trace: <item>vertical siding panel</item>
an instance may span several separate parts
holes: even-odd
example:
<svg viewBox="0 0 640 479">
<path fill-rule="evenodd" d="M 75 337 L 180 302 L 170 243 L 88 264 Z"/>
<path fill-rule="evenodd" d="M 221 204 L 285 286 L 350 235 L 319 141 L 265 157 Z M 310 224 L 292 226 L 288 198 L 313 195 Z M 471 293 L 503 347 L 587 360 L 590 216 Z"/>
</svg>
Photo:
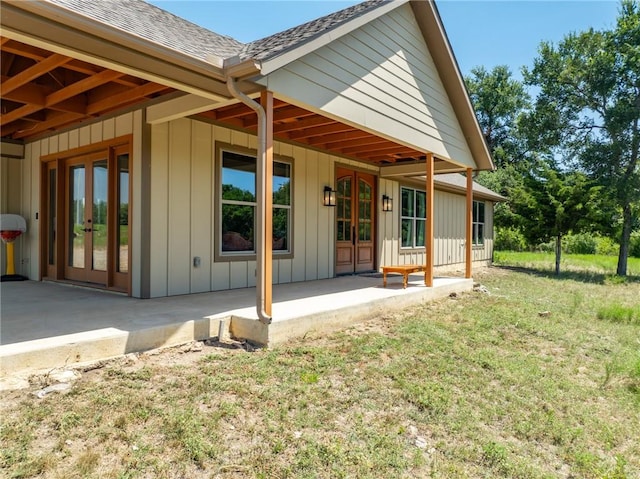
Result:
<svg viewBox="0 0 640 479">
<path fill-rule="evenodd" d="M 209 291 L 211 288 L 211 237 L 213 212 L 212 207 L 212 187 L 211 183 L 213 159 L 212 127 L 208 124 L 193 120 L 192 137 L 191 207 L 191 257 L 197 256 L 201 258 L 200 266 L 196 268 L 191 264 L 191 293 Z"/>
<path fill-rule="evenodd" d="M 103 122 L 97 122 L 97 123 L 90 125 L 90 141 L 93 145 L 93 143 L 97 143 L 103 141 Z"/>
<path fill-rule="evenodd" d="M 49 141 L 45 139 L 40 142 L 41 147 L 41 151 L 39 155 L 33 155 L 30 160 L 31 166 L 31 172 L 29 190 L 30 197 L 29 202 L 30 206 L 28 214 L 25 218 L 30 226 L 29 244 L 27 256 L 29 257 L 29 263 L 25 266 L 28 272 L 28 277 L 35 280 L 40 280 L 39 269 L 39 221 L 36 217 L 40 207 L 40 157 L 49 153 Z M 22 161 L 28 161 L 27 159 Z"/>
<path fill-rule="evenodd" d="M 81 127 L 79 130 L 79 146 L 85 146 L 91 144 L 91 128 L 88 124 L 87 126 Z"/>
<path fill-rule="evenodd" d="M 250 261 L 246 262 L 246 287 L 255 287 L 257 283 L 257 263 L 254 259 L 254 261 Z"/>
<path fill-rule="evenodd" d="M 32 213 L 32 198 L 31 191 L 32 187 L 33 159 L 40 157 L 41 141 L 38 141 L 31 144 L 31 150 L 29 155 L 25 155 L 25 159 L 21 161 L 22 165 L 22 185 L 20 209 L 18 213 L 25 218 L 27 230 L 19 239 L 19 249 L 16 253 L 16 263 L 15 265 L 16 273 L 26 275 L 33 280 L 38 278 L 31 276 L 30 271 L 29 263 L 35 259 L 30 256 L 32 243 L 37 243 L 37 229 L 35 228 Z"/>
<path fill-rule="evenodd" d="M 189 186 L 191 177 L 191 121 L 186 119 L 180 119 L 170 123 L 169 166 L 169 196 L 168 253 L 168 264 L 169 272 L 168 295 L 187 294 L 190 288 L 190 272 L 191 266 L 190 243 L 190 190 Z"/>
<path fill-rule="evenodd" d="M 306 246 L 306 204 L 307 200 L 306 183 L 306 150 L 299 147 L 294 147 L 293 150 L 296 166 L 294 170 L 295 179 L 295 203 L 293 227 L 293 232 L 295 253 L 292 264 L 292 281 L 303 281 L 306 276 L 305 270 Z"/>
<path fill-rule="evenodd" d="M 216 262 L 212 264 L 211 273 L 212 276 L 211 281 L 213 291 L 225 290 L 230 289 L 230 265 L 233 263 L 227 262 Z"/>
<path fill-rule="evenodd" d="M 103 132 L 102 132 L 104 141 L 105 140 L 107 140 L 115 138 L 115 120 L 114 118 L 110 118 L 102 122 L 103 126 Z"/>
<path fill-rule="evenodd" d="M 75 129 L 68 132 L 69 136 L 68 147 L 68 149 L 73 149 L 79 147 L 79 129 Z"/>
<path fill-rule="evenodd" d="M 60 151 L 59 148 L 59 137 L 60 136 L 56 135 L 49 139 L 49 152 L 52 153 L 56 153 Z"/>
<path fill-rule="evenodd" d="M 59 135 L 58 136 L 58 151 L 62 152 L 70 149 L 69 144 L 69 134 L 70 133 L 66 132 Z"/>
<path fill-rule="evenodd" d="M 150 297 L 167 296 L 168 256 L 168 240 L 167 236 L 168 226 L 168 209 L 169 153 L 169 123 L 164 123 L 152 126 L 151 148 L 152 152 L 151 169 L 151 207 L 150 256 L 151 260 L 150 283 Z"/>
<path fill-rule="evenodd" d="M 326 184 L 335 188 L 334 183 L 330 177 L 331 161 L 327 154 L 322 153 L 318 155 L 318 163 L 317 168 L 318 176 L 316 182 L 317 189 L 315 195 L 317 199 L 316 203 L 318 210 L 316 227 L 318 236 L 317 259 L 317 279 L 321 279 L 328 278 L 331 270 L 330 264 L 331 252 L 335 247 L 333 232 L 334 230 L 333 223 L 334 225 L 333 217 L 330 211 L 336 209 L 321 206 L 321 202 L 322 190 Z"/>
<path fill-rule="evenodd" d="M 133 130 L 133 113 L 132 112 L 119 116 L 115 118 L 115 133 L 116 137 L 122 136 L 128 134 L 130 134 Z"/>
<path fill-rule="evenodd" d="M 230 278 L 230 288 L 234 289 L 237 288 L 244 288 L 248 287 L 247 280 L 247 262 L 241 261 L 233 261 L 228 263 L 229 264 Z"/>
<path fill-rule="evenodd" d="M 292 214 L 291 223 L 292 231 L 290 231 L 294 257 L 299 255 L 301 251 L 296 243 L 296 229 L 298 226 L 296 222 L 298 208 L 302 208 L 303 204 L 298 204 L 297 200 L 304 185 L 297 185 L 297 170 L 302 164 L 294 157 L 293 146 L 289 144 L 276 143 L 279 154 L 285 157 L 293 158 L 293 172 L 292 185 L 293 189 L 292 204 Z M 279 260 L 278 277 L 278 283 L 289 283 L 292 281 L 293 259 Z"/>
<path fill-rule="evenodd" d="M 307 197 L 306 209 L 305 240 L 306 249 L 305 266 L 305 280 L 311 280 L 317 279 L 318 247 L 319 247 L 318 234 L 318 206 L 319 202 L 318 183 L 318 153 L 314 151 L 307 151 L 306 156 L 306 179 L 305 190 Z"/>
<path fill-rule="evenodd" d="M 279 265 L 278 270 L 278 284 L 291 283 L 292 259 L 282 259 L 278 261 Z"/>
</svg>

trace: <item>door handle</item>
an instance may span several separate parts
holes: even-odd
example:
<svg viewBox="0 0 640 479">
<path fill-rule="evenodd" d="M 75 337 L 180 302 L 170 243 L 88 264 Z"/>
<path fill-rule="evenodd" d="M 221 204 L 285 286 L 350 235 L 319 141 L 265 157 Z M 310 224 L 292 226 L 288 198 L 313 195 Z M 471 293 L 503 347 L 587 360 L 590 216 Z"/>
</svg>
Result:
<svg viewBox="0 0 640 479">
<path fill-rule="evenodd" d="M 86 232 L 84 233 L 92 232 L 92 229 L 90 228 L 83 228 L 82 231 Z"/>
<path fill-rule="evenodd" d="M 356 242 L 356 238 L 355 236 L 356 232 L 356 228 L 354 225 L 352 228 L 352 243 L 355 247 Z"/>
</svg>

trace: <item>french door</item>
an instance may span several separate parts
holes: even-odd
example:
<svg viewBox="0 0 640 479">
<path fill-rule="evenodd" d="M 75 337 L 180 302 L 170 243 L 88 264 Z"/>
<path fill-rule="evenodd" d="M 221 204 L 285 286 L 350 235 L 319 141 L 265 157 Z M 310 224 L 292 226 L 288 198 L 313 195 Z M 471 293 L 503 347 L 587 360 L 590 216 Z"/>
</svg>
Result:
<svg viewBox="0 0 640 479">
<path fill-rule="evenodd" d="M 129 274 L 130 264 L 129 245 L 130 205 L 130 161 L 129 144 L 116 146 L 109 145 L 86 152 L 69 152 L 43 164 L 43 225 L 41 245 L 45 262 L 43 272 L 48 279 L 68 280 L 98 287 L 130 292 Z"/>
<path fill-rule="evenodd" d="M 374 270 L 375 257 L 375 179 L 374 175 L 342 168 L 337 168 L 336 197 L 336 228 L 337 232 L 336 245 L 336 274 L 350 274 Z"/>
</svg>

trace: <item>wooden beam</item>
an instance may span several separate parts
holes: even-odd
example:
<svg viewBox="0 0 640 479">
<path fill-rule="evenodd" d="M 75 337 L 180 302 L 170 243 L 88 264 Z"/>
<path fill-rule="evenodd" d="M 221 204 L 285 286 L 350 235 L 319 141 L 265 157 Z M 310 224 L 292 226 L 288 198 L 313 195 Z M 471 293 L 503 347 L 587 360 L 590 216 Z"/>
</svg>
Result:
<svg viewBox="0 0 640 479">
<path fill-rule="evenodd" d="M 14 139 L 18 139 L 32 136 L 45 131 L 62 127 L 66 125 L 82 119 L 84 115 L 72 113 L 62 113 L 56 112 L 49 116 L 47 120 L 39 124 L 34 128 L 15 132 L 13 136 Z"/>
<path fill-rule="evenodd" d="M 337 149 L 345 148 L 361 146 L 366 146 L 380 144 L 387 144 L 389 145 L 394 144 L 388 140 L 378 137 L 371 135 L 357 139 L 338 141 L 322 144 L 326 148 L 339 148 Z"/>
<path fill-rule="evenodd" d="M 331 119 L 318 115 L 314 117 L 310 118 L 306 118 L 302 120 L 293 120 L 289 122 L 279 124 L 274 126 L 274 134 L 278 134 L 296 130 L 300 130 L 308 128 L 322 126 L 330 124 L 335 123 L 335 121 Z"/>
<path fill-rule="evenodd" d="M 265 159 L 266 163 L 265 180 L 264 197 L 262 200 L 265 206 L 264 231 L 266 238 L 264 246 L 264 250 L 265 304 L 265 312 L 270 318 L 272 315 L 272 288 L 273 278 L 272 274 L 273 268 L 273 226 L 272 228 L 273 202 L 273 124 L 274 113 L 273 104 L 273 92 L 264 90 L 261 94 L 261 102 L 266 114 L 266 138 Z"/>
<path fill-rule="evenodd" d="M 46 100 L 46 104 L 48 107 L 62 101 L 67 99 L 114 80 L 122 76 L 122 73 L 111 70 L 103 70 L 103 71 L 94 75 L 85 78 L 61 89 L 47 96 Z"/>
<path fill-rule="evenodd" d="M 294 106 L 289 106 L 285 108 L 280 108 L 274 111 L 273 116 L 273 122 L 278 122 L 288 120 L 295 118 L 307 117 L 314 115 L 313 113 L 301 108 Z M 245 128 L 252 128 L 257 126 L 257 119 L 256 115 L 251 115 L 244 119 L 243 120 L 243 124 Z"/>
<path fill-rule="evenodd" d="M 352 129 L 347 131 L 343 131 L 331 134 L 327 134 L 315 140 L 310 140 L 308 144 L 319 147 L 326 143 L 333 143 L 362 138 L 368 138 L 372 135 L 368 133 L 361 130 Z"/>
<path fill-rule="evenodd" d="M 297 131 L 293 131 L 287 134 L 287 137 L 292 140 L 299 140 L 308 138 L 325 136 L 325 135 L 356 130 L 355 128 L 341 123 L 335 122 L 335 123 L 315 128 L 310 128 Z M 310 141 L 310 144 L 319 143 L 324 143 L 325 139 L 321 139 L 315 142 Z"/>
<path fill-rule="evenodd" d="M 168 88 L 166 86 L 150 82 L 136 88 L 122 92 L 111 97 L 90 104 L 87 108 L 87 114 L 91 115 L 99 113 L 106 110 L 138 100 Z"/>
<path fill-rule="evenodd" d="M 369 145 L 360 147 L 344 148 L 338 148 L 344 153 L 350 155 L 363 155 L 372 154 L 383 155 L 387 154 L 396 155 L 401 155 L 410 154 L 416 152 L 411 148 L 405 147 L 392 143 L 391 146 L 386 147 L 382 147 L 374 145 Z"/>
<path fill-rule="evenodd" d="M 473 172 L 472 168 L 467 168 L 466 173 L 466 219 L 465 223 L 466 231 L 466 242 L 465 261 L 466 265 L 465 270 L 465 278 L 472 278 L 472 261 L 473 241 L 472 237 L 473 223 L 473 180 L 472 176 Z"/>
<path fill-rule="evenodd" d="M 0 126 L 6 125 L 16 120 L 20 119 L 38 111 L 42 109 L 42 106 L 35 104 L 27 104 L 22 106 L 0 116 Z"/>
<path fill-rule="evenodd" d="M 70 58 L 59 54 L 52 54 L 52 55 L 26 69 L 4 82 L 1 87 L 2 93 L 4 95 L 18 88 L 69 61 L 70 61 Z"/>
<path fill-rule="evenodd" d="M 434 159 L 432 154 L 428 153 L 426 157 L 426 203 L 427 214 L 426 223 L 426 255 L 425 284 L 428 287 L 433 287 L 434 251 Z"/>
</svg>

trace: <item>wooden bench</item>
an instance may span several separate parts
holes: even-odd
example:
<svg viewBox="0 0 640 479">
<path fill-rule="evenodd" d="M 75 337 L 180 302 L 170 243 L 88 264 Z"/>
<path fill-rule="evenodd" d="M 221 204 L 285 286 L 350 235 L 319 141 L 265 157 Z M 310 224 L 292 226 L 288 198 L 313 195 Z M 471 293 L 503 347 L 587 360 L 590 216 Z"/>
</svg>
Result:
<svg viewBox="0 0 640 479">
<path fill-rule="evenodd" d="M 406 289 L 408 281 L 408 275 L 415 272 L 421 272 L 425 271 L 425 265 L 398 265 L 394 266 L 382 266 L 383 278 L 383 286 L 386 287 L 387 283 L 387 273 L 401 273 L 403 276 L 403 288 Z"/>
</svg>

